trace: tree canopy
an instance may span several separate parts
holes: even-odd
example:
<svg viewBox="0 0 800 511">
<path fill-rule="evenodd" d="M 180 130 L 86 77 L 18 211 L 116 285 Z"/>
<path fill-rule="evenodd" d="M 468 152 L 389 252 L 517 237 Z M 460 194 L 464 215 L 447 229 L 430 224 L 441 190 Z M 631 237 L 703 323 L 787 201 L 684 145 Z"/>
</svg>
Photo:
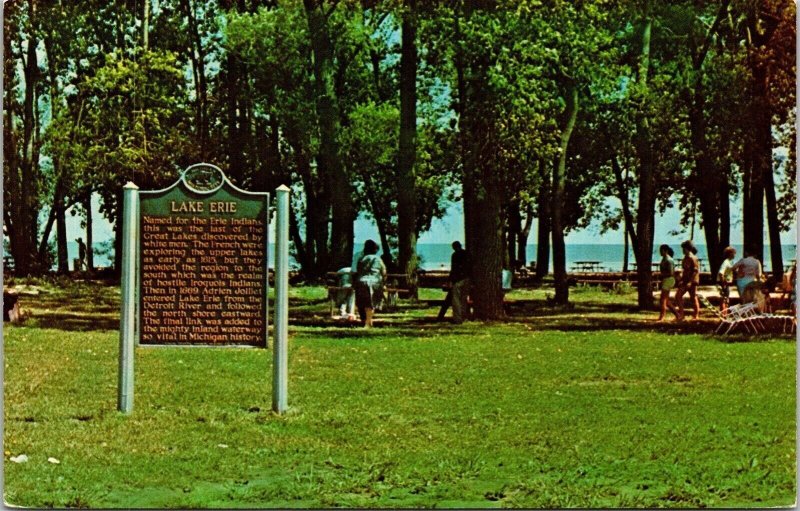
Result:
<svg viewBox="0 0 800 511">
<path fill-rule="evenodd" d="M 606 229 L 621 226 L 639 264 L 639 306 L 649 307 L 655 212 L 677 206 L 683 223 L 707 245 L 712 272 L 720 265 L 722 249 L 730 243 L 732 210 L 741 209 L 743 240 L 763 258 L 765 226 L 775 273 L 783 272 L 779 236 L 794 220 L 796 165 L 795 137 L 795 4 L 788 0 L 744 0 L 656 2 L 652 0 L 399 1 L 179 0 L 124 2 L 22 0 L 4 4 L 4 227 L 19 272 L 48 271 L 53 261 L 49 243 L 55 226 L 58 270 L 67 271 L 65 211 L 76 206 L 90 223 L 89 196 L 100 194 L 103 214 L 119 225 L 121 186 L 129 179 L 146 188 L 164 186 L 186 165 L 203 160 L 219 165 L 238 185 L 265 192 L 284 182 L 294 188 L 290 236 L 305 279 L 319 279 L 328 271 L 350 263 L 353 253 L 353 223 L 360 214 L 375 220 L 386 260 L 412 278 L 417 269 L 416 240 L 454 199 L 464 200 L 466 248 L 473 254 L 476 315 L 485 319 L 502 316 L 500 270 L 523 264 L 533 219 L 537 219 L 540 270 L 553 257 L 557 302 L 568 302 L 564 235 L 597 220 Z"/>
</svg>

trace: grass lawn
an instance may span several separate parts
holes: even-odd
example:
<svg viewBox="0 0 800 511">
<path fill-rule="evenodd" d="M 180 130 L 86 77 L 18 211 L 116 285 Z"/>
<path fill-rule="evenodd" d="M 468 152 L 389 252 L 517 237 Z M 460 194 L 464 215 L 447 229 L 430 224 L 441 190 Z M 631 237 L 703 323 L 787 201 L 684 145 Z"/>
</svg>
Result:
<svg viewBox="0 0 800 511">
<path fill-rule="evenodd" d="M 712 507 L 786 506 L 795 503 L 796 345 L 793 337 L 721 338 L 710 336 L 712 320 L 654 326 L 651 315 L 632 311 L 635 295 L 573 289 L 574 308 L 562 312 L 546 306 L 545 290 L 517 291 L 513 297 L 533 300 L 515 309 L 508 323 L 452 325 L 433 322 L 437 309 L 403 302 L 400 311 L 379 315 L 373 331 L 344 326 L 328 318 L 323 288 L 293 288 L 290 347 L 289 415 L 271 414 L 271 351 L 253 349 L 137 348 L 134 413 L 127 417 L 116 412 L 118 288 L 74 284 L 20 300 L 30 317 L 22 326 L 5 325 L 5 502 L 21 506 L 146 507 Z M 28 463 L 12 463 L 10 457 L 27 454 Z"/>
</svg>

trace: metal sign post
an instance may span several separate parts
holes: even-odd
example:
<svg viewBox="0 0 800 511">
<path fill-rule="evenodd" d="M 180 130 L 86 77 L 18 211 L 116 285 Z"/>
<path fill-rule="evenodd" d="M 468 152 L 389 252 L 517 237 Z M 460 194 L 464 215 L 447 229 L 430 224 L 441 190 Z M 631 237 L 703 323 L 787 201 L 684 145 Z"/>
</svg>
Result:
<svg viewBox="0 0 800 511">
<path fill-rule="evenodd" d="M 123 225 L 121 287 L 122 298 L 121 303 L 118 391 L 118 411 L 128 414 L 133 410 L 134 385 L 134 348 L 135 340 L 137 267 L 136 269 L 138 238 L 138 187 L 130 182 L 124 186 L 123 213 Z"/>
<path fill-rule="evenodd" d="M 275 283 L 275 317 L 274 321 L 275 337 L 273 345 L 273 412 L 280 414 L 284 413 L 288 408 L 287 386 L 288 382 L 288 261 L 289 199 L 290 189 L 283 184 L 276 191 L 276 203 L 277 207 L 276 226 Z"/>
</svg>

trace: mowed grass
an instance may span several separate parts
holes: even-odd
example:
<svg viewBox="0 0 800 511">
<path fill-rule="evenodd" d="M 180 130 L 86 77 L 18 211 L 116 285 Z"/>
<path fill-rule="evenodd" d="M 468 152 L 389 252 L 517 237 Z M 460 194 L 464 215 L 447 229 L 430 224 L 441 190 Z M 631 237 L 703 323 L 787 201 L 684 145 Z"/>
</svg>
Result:
<svg viewBox="0 0 800 511">
<path fill-rule="evenodd" d="M 682 325 L 652 325 L 652 315 L 631 311 L 635 297 L 582 288 L 573 292 L 575 308 L 561 312 L 546 305 L 545 290 L 515 292 L 514 297 L 534 300 L 513 308 L 510 322 L 454 325 L 433 322 L 437 308 L 403 303 L 399 311 L 379 315 L 378 327 L 369 332 L 328 320 L 323 288 L 293 288 L 289 365 L 291 413 L 278 417 L 271 412 L 271 351 L 254 349 L 138 348 L 134 412 L 129 417 L 116 412 L 118 333 L 113 328 L 117 288 L 76 285 L 22 299 L 30 318 L 21 326 L 5 325 L 5 502 L 37 507 L 388 507 L 710 507 L 786 506 L 795 503 L 796 356 L 794 339 L 785 337 L 735 338 L 735 342 L 707 335 L 714 323 L 709 320 Z M 20 453 L 29 456 L 27 464 L 9 462 Z"/>
</svg>

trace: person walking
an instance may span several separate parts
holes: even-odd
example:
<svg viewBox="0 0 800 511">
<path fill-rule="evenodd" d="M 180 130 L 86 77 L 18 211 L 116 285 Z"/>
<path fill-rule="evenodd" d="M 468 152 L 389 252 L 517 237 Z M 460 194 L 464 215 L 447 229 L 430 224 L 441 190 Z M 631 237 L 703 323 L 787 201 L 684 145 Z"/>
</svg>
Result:
<svg viewBox="0 0 800 511">
<path fill-rule="evenodd" d="M 78 246 L 78 257 L 75 261 L 75 271 L 81 271 L 85 268 L 86 254 L 86 246 L 81 237 L 75 239 Z"/>
<path fill-rule="evenodd" d="M 736 251 L 733 247 L 729 246 L 723 250 L 723 260 L 718 271 L 717 280 L 719 287 L 720 295 L 722 299 L 721 309 L 724 314 L 727 310 L 729 305 L 730 287 L 733 282 L 733 260 L 736 255 Z"/>
<path fill-rule="evenodd" d="M 451 291 L 454 323 L 459 324 L 463 323 L 468 313 L 468 304 L 470 265 L 469 257 L 459 241 L 455 241 L 452 245 L 453 251 L 451 258 L 451 269 L 449 279 L 451 283 Z"/>
<path fill-rule="evenodd" d="M 673 259 L 674 251 L 667 244 L 662 244 L 659 249 L 660 254 L 662 258 L 659 266 L 661 279 L 660 314 L 656 321 L 663 321 L 666 315 L 667 308 L 675 315 L 676 319 L 680 317 L 670 298 L 670 292 L 676 286 L 675 271 L 675 264 Z"/>
<path fill-rule="evenodd" d="M 356 304 L 362 324 L 367 328 L 372 328 L 374 311 L 383 299 L 383 287 L 387 272 L 383 261 L 377 254 L 379 249 L 377 243 L 372 240 L 367 240 L 364 245 L 363 256 L 358 260 L 355 286 L 356 294 Z"/>
<path fill-rule="evenodd" d="M 682 260 L 682 271 L 679 285 L 676 292 L 676 302 L 678 313 L 677 319 L 680 321 L 684 318 L 683 297 L 687 290 L 692 301 L 694 314 L 693 319 L 698 319 L 700 310 L 699 301 L 696 294 L 700 276 L 699 265 L 699 261 L 696 256 L 697 250 L 692 241 L 688 240 L 682 243 L 681 246 L 684 256 Z"/>
</svg>

